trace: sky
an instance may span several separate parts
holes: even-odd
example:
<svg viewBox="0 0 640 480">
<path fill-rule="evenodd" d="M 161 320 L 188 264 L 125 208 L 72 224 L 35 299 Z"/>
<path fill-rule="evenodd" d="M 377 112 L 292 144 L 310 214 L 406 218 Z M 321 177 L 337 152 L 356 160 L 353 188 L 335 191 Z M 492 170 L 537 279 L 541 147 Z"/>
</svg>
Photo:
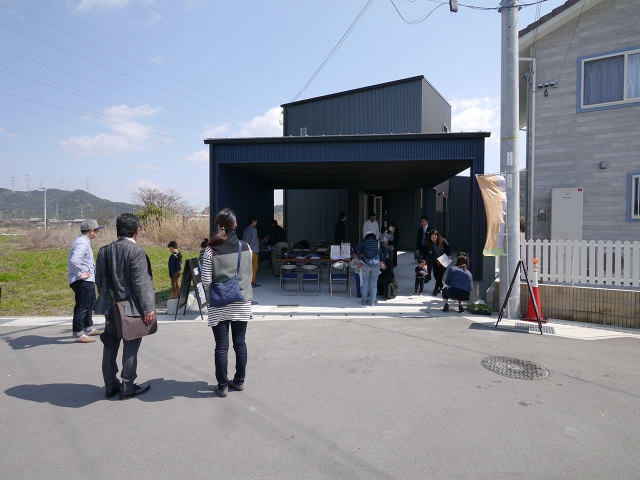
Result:
<svg viewBox="0 0 640 480">
<path fill-rule="evenodd" d="M 0 0 L 0 187 L 22 190 L 39 188 L 85 189 L 98 197 L 130 203 L 132 193 L 141 187 L 177 190 L 191 205 L 202 208 L 208 205 L 208 151 L 203 142 L 205 138 L 281 136 L 280 105 L 292 101 L 344 35 L 369 0 L 325 0 L 318 2 L 275 0 L 264 2 L 245 0 Z M 431 0 L 374 0 L 327 64 L 297 99 L 304 99 L 423 74 L 452 105 L 452 131 L 491 131 L 486 147 L 485 172 L 499 171 L 500 89 L 500 13 L 459 6 L 459 13 L 451 13 L 447 4 Z M 519 11 L 519 30 L 564 2 L 549 0 Z M 499 5 L 489 0 L 466 0 L 465 5 L 493 8 Z M 524 168 L 524 145 L 521 141 L 520 166 Z"/>
</svg>

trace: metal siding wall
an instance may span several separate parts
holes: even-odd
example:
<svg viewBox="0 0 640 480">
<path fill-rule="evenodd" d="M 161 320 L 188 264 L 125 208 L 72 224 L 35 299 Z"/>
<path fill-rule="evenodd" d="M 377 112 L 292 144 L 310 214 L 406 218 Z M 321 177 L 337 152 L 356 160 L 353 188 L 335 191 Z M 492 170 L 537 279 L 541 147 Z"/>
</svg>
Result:
<svg viewBox="0 0 640 480">
<path fill-rule="evenodd" d="M 469 253 L 471 242 L 471 232 L 470 211 L 469 207 L 470 203 L 470 177 L 462 177 L 456 176 L 449 179 L 449 233 L 448 240 L 454 252 L 463 251 Z"/>
<path fill-rule="evenodd" d="M 416 234 L 419 223 L 419 218 L 421 214 L 415 210 L 414 206 L 415 202 L 415 189 L 404 191 L 395 191 L 389 192 L 388 211 L 389 221 L 397 223 L 400 234 L 400 242 L 399 249 L 411 252 L 415 251 L 415 242 Z"/>
<path fill-rule="evenodd" d="M 445 123 L 451 132 L 451 105 L 427 82 L 423 80 L 423 104 L 422 102 L 423 127 L 422 132 L 427 133 L 442 133 L 442 124 Z"/>
<path fill-rule="evenodd" d="M 330 243 L 334 242 L 334 229 L 340 212 L 347 212 L 347 189 L 322 189 L 306 190 L 288 189 L 284 191 L 285 219 L 285 228 L 289 240 L 294 243 L 306 239 L 312 247 L 317 241 L 324 240 Z M 350 219 L 347 215 L 347 226 L 348 232 Z M 351 222 L 356 221 L 358 219 L 351 219 Z"/>
<path fill-rule="evenodd" d="M 365 134 L 406 133 L 421 133 L 422 113 L 422 79 L 415 80 L 331 97 L 289 106 L 285 110 L 284 135 L 299 136 L 301 127 L 307 127 L 309 135 L 342 135 Z"/>
</svg>

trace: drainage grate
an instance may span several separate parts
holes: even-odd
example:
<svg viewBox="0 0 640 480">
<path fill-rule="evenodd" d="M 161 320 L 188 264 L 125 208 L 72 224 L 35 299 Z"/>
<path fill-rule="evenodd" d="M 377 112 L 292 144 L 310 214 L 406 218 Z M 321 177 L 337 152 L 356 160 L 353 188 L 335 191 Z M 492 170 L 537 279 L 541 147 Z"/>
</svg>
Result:
<svg viewBox="0 0 640 480">
<path fill-rule="evenodd" d="M 514 328 L 518 330 L 523 330 L 536 333 L 539 333 L 540 331 L 537 323 L 516 323 Z M 542 330 L 543 334 L 556 334 L 554 327 L 542 325 Z"/>
<path fill-rule="evenodd" d="M 18 319 L 12 318 L 8 318 L 10 319 L 0 319 L 0 325 L 6 324 Z"/>
<path fill-rule="evenodd" d="M 506 357 L 497 356 L 484 358 L 481 362 L 481 365 L 488 370 L 498 374 L 512 378 L 529 380 L 546 378 L 549 373 L 544 367 L 529 361 Z"/>
</svg>

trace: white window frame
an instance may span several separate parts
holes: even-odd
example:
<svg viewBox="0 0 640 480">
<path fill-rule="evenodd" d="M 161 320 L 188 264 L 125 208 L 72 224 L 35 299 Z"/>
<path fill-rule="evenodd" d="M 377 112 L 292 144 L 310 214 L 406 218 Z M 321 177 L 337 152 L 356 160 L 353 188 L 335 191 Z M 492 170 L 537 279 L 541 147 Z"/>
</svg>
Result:
<svg viewBox="0 0 640 480">
<path fill-rule="evenodd" d="M 640 184 L 640 174 L 630 176 L 631 185 L 630 192 L 629 204 L 630 212 L 630 220 L 640 220 L 640 211 L 634 213 L 634 205 L 640 202 L 640 186 L 636 186 Z"/>
<path fill-rule="evenodd" d="M 308 136 L 307 129 L 307 127 L 301 127 L 300 130 L 300 136 Z"/>
<path fill-rule="evenodd" d="M 640 53 L 640 49 L 635 49 L 626 51 L 613 53 L 581 59 L 580 70 L 581 91 L 580 92 L 580 110 L 586 110 L 609 106 L 621 105 L 640 102 L 640 97 L 628 98 L 628 56 L 631 55 Z M 624 56 L 623 87 L 623 99 L 619 101 L 585 105 L 584 102 L 585 91 L 584 84 L 585 77 L 584 72 L 586 63 L 620 56 Z"/>
</svg>

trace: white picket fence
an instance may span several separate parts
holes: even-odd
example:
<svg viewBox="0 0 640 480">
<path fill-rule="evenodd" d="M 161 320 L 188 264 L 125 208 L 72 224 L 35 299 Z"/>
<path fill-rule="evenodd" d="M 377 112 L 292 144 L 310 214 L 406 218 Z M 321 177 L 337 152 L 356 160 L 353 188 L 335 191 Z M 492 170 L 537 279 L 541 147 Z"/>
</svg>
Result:
<svg viewBox="0 0 640 480">
<path fill-rule="evenodd" d="M 528 267 L 529 276 L 531 280 L 533 273 L 533 267 L 532 258 L 538 258 L 538 279 L 544 282 L 561 283 L 569 283 L 573 285 L 611 285 L 635 287 L 640 287 L 640 242 L 584 241 L 528 240 L 521 242 L 521 257 Z M 523 280 L 525 275 L 520 275 Z"/>
</svg>

